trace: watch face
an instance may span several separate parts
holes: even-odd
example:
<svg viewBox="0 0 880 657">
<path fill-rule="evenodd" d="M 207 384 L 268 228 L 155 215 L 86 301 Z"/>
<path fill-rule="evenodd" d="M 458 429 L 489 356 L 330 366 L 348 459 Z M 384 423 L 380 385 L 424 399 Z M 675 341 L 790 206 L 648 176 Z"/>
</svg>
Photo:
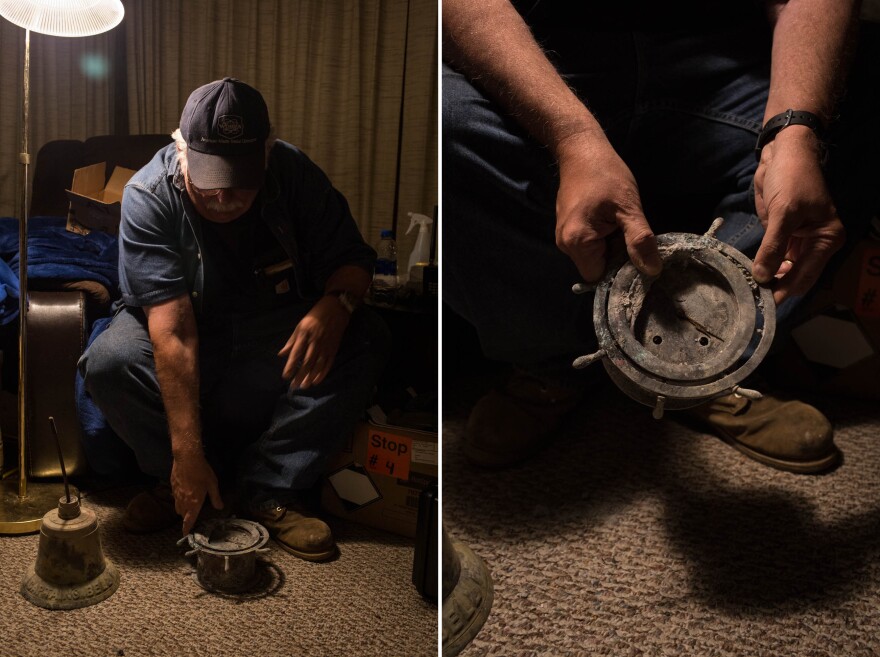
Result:
<svg viewBox="0 0 880 657">
<path fill-rule="evenodd" d="M 353 297 L 347 292 L 343 291 L 337 295 L 338 300 L 342 305 L 349 313 L 353 313 L 356 306 Z"/>
</svg>

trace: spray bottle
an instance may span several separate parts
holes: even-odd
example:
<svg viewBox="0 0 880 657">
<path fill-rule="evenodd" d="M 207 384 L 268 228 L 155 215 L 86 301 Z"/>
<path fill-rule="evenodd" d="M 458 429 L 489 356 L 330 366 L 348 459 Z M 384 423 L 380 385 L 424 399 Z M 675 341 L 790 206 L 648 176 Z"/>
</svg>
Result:
<svg viewBox="0 0 880 657">
<path fill-rule="evenodd" d="M 420 226 L 416 241 L 408 261 L 407 270 L 408 280 L 421 288 L 423 275 L 422 274 L 424 266 L 429 265 L 430 255 L 431 229 L 432 219 L 426 215 L 410 212 L 407 214 L 411 218 L 411 222 L 406 234 L 409 234 L 416 225 Z"/>
</svg>

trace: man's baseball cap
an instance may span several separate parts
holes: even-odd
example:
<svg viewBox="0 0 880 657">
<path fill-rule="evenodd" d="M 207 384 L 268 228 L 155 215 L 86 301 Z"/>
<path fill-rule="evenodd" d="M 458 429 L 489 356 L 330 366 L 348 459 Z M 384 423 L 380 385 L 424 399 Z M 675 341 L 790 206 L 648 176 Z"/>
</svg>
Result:
<svg viewBox="0 0 880 657">
<path fill-rule="evenodd" d="M 187 146 L 187 159 L 188 175 L 195 186 L 203 189 L 232 188 L 258 189 L 262 186 L 266 167 L 265 143 L 270 133 L 268 110 L 263 97 L 256 89 L 234 78 L 227 77 L 200 87 L 190 94 L 182 113 L 179 127 Z"/>
</svg>

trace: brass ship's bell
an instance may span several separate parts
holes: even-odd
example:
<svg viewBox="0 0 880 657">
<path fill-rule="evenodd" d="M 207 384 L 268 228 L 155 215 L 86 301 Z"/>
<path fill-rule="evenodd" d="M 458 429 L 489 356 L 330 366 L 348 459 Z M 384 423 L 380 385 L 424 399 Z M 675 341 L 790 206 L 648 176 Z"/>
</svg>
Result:
<svg viewBox="0 0 880 657">
<path fill-rule="evenodd" d="M 93 605 L 107 598 L 115 592 L 119 584 L 119 573 L 116 567 L 103 555 L 95 512 L 87 508 L 81 508 L 78 495 L 60 498 L 58 508 L 48 511 L 43 518 L 40 533 L 39 549 L 35 564 L 27 570 L 22 580 L 20 591 L 27 600 L 36 605 L 48 609 L 73 609 Z"/>
<path fill-rule="evenodd" d="M 20 592 L 30 602 L 40 607 L 55 610 L 80 608 L 95 604 L 111 596 L 118 588 L 120 577 L 117 568 L 103 555 L 96 516 L 92 510 L 81 507 L 79 494 L 71 494 L 54 419 L 50 416 L 49 421 L 55 436 L 66 494 L 59 501 L 58 508 L 48 511 L 42 519 L 37 560 L 22 578 Z"/>
</svg>

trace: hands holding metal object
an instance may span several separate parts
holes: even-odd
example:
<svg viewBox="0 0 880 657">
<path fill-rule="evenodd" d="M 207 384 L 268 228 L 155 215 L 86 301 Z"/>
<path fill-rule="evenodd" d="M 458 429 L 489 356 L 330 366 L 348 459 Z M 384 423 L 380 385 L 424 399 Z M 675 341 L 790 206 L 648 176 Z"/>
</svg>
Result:
<svg viewBox="0 0 880 657">
<path fill-rule="evenodd" d="M 775 333 L 776 308 L 771 289 L 759 285 L 753 277 L 751 261 L 737 250 L 713 237 L 723 222 L 718 218 L 706 234 L 669 233 L 656 237 L 663 268 L 657 276 L 644 276 L 628 259 L 611 267 L 596 287 L 593 314 L 600 350 L 575 359 L 573 367 L 582 368 L 600 360 L 614 382 L 633 399 L 654 407 L 654 417 L 661 418 L 665 409 L 683 409 L 731 392 L 752 398 L 760 393 L 737 386 L 745 377 L 752 373 L 767 353 Z M 591 286 L 579 284 L 572 288 L 575 293 L 586 293 Z"/>
</svg>

